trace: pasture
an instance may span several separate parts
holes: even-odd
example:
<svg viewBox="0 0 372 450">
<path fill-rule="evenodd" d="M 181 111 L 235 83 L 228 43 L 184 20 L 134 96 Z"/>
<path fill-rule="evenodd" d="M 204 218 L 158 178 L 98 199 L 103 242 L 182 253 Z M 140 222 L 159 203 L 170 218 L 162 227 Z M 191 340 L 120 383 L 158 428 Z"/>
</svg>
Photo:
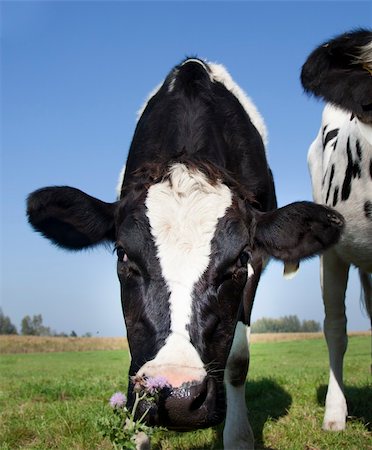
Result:
<svg viewBox="0 0 372 450">
<path fill-rule="evenodd" d="M 64 338 L 59 342 L 52 340 L 57 338 L 1 337 L 0 448 L 4 450 L 17 449 L 111 449 L 111 443 L 102 437 L 97 427 L 97 419 L 112 414 L 107 402 L 112 393 L 118 390 L 126 390 L 129 357 L 124 339 L 110 340 L 90 338 L 86 340 Z M 249 377 L 246 383 L 246 395 L 257 449 L 307 450 L 344 449 L 366 450 L 372 448 L 371 426 L 372 420 L 372 389 L 370 376 L 371 350 L 370 335 L 351 335 L 345 361 L 345 383 L 350 417 L 345 432 L 333 433 L 321 431 L 324 400 L 328 378 L 328 359 L 326 345 L 320 334 L 305 336 L 253 336 Z M 164 432 L 154 444 L 154 448 L 165 450 L 177 449 L 221 449 L 221 427 L 191 433 Z"/>
</svg>

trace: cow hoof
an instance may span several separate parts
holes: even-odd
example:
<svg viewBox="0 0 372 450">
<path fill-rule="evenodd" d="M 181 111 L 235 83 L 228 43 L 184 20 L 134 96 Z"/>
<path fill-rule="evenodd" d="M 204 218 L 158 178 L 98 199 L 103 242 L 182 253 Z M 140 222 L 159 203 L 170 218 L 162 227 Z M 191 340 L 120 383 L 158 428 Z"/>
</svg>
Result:
<svg viewBox="0 0 372 450">
<path fill-rule="evenodd" d="M 348 413 L 347 408 L 346 401 L 344 398 L 343 401 L 337 403 L 332 405 L 326 402 L 326 406 L 324 418 L 322 426 L 323 430 L 332 431 L 341 431 L 345 429 L 346 425 L 346 418 Z"/>
<path fill-rule="evenodd" d="M 335 415 L 331 418 L 329 417 L 325 417 L 322 426 L 323 430 L 330 431 L 340 431 L 345 430 L 346 424 L 346 416 L 342 415 L 342 416 L 337 418 Z"/>
</svg>

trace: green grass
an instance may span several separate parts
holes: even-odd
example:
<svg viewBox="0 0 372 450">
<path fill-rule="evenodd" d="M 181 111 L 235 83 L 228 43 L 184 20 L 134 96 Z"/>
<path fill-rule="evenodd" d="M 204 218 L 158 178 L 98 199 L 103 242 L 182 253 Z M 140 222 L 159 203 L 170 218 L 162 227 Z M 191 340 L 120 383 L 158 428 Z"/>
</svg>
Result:
<svg viewBox="0 0 372 450">
<path fill-rule="evenodd" d="M 323 339 L 301 340 L 288 342 L 254 343 L 251 348 L 251 365 L 246 390 L 250 419 L 256 437 L 256 449 L 309 450 L 341 449 L 350 450 L 372 450 L 370 427 L 372 420 L 372 390 L 370 380 L 370 337 L 351 337 L 349 341 L 349 346 L 345 362 L 345 382 L 350 418 L 345 432 L 335 433 L 321 431 L 324 400 L 328 378 L 327 350 Z M 113 392 L 119 390 L 125 391 L 129 360 L 126 350 L 109 351 L 66 352 L 1 355 L 0 377 L 0 448 L 4 450 L 17 449 L 112 449 L 110 442 L 102 438 L 96 425 L 97 418 L 111 414 L 107 401 Z M 221 448 L 221 427 L 190 433 L 164 433 L 155 447 L 163 450 L 212 449 Z"/>
</svg>

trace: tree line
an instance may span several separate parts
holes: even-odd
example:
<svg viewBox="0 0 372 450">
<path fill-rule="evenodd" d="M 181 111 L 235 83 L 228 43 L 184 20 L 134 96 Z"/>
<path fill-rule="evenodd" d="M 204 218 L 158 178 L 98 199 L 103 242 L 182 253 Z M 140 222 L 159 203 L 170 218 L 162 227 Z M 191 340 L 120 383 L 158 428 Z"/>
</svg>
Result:
<svg viewBox="0 0 372 450">
<path fill-rule="evenodd" d="M 276 319 L 264 317 L 254 322 L 251 327 L 251 333 L 270 333 L 293 332 L 317 332 L 321 331 L 321 327 L 320 323 L 313 320 L 303 320 L 302 323 L 296 315 L 291 315 L 287 316 L 284 316 Z"/>
<path fill-rule="evenodd" d="M 270 333 L 293 332 L 317 332 L 321 331 L 321 327 L 320 323 L 313 320 L 303 320 L 302 323 L 296 315 L 290 315 L 275 319 L 263 317 L 252 324 L 251 329 L 251 333 Z M 43 324 L 43 319 L 41 314 L 35 315 L 31 317 L 27 314 L 22 320 L 19 334 L 16 327 L 11 321 L 9 317 L 4 315 L 0 307 L 0 334 L 5 335 L 10 335 L 15 334 L 37 336 L 47 336 L 78 337 L 76 331 L 71 331 L 70 334 L 64 333 L 58 333 Z M 92 333 L 85 333 L 82 337 L 91 337 Z"/>
<path fill-rule="evenodd" d="M 41 314 L 31 316 L 27 315 L 22 319 L 21 323 L 20 332 L 18 332 L 17 327 L 13 324 L 8 316 L 5 316 L 1 308 L 0 309 L 0 335 L 14 335 L 43 336 L 77 337 L 79 337 L 75 331 L 71 331 L 70 334 L 64 333 L 66 332 L 59 333 L 44 325 L 43 323 L 43 319 Z M 82 337 L 90 337 L 93 335 L 90 333 L 85 333 Z"/>
</svg>

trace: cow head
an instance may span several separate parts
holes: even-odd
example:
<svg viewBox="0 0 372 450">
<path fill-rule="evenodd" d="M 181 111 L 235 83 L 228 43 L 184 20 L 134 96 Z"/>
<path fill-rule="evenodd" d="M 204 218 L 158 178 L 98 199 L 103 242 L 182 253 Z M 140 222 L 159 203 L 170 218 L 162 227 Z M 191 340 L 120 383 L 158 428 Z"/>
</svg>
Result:
<svg viewBox="0 0 372 450">
<path fill-rule="evenodd" d="M 113 203 L 105 203 L 71 187 L 52 187 L 40 189 L 28 197 L 28 218 L 33 227 L 56 244 L 67 249 L 78 250 L 111 241 L 115 246 L 117 255 L 117 270 L 121 288 L 121 296 L 131 356 L 129 398 L 133 400 L 133 377 L 164 376 L 170 385 L 161 392 L 158 404 L 151 409 L 148 418 L 150 424 L 162 424 L 175 429 L 192 429 L 210 426 L 221 421 L 226 410 L 223 383 L 224 370 L 231 346 L 235 328 L 244 308 L 249 280 L 259 276 L 264 260 L 271 256 L 287 262 L 294 262 L 320 252 L 337 241 L 343 226 L 343 218 L 328 208 L 308 202 L 295 203 L 269 212 L 260 212 L 252 198 L 239 190 L 224 174 L 216 169 L 213 174 L 206 167 L 177 162 L 166 166 L 160 176 L 143 178 L 123 188 L 121 200 Z"/>
<path fill-rule="evenodd" d="M 363 123 L 372 124 L 372 29 L 360 29 L 342 34 L 320 45 L 310 54 L 302 68 L 301 81 L 306 92 L 322 98 L 328 102 L 338 106 L 345 110 L 353 112 Z"/>
</svg>

